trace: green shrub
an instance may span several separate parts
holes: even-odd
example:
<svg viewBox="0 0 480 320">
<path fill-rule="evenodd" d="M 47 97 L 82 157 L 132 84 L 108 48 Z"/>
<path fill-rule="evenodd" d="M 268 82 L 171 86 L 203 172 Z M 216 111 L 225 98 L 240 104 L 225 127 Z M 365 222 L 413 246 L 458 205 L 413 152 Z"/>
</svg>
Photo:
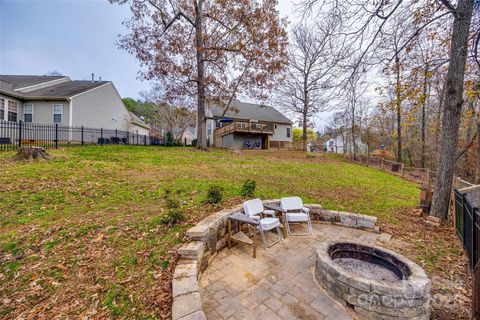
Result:
<svg viewBox="0 0 480 320">
<path fill-rule="evenodd" d="M 205 203 L 210 204 L 218 204 L 221 202 L 222 198 L 222 188 L 218 186 L 210 186 L 210 187 L 207 192 L 207 196 L 205 200 Z"/>
<path fill-rule="evenodd" d="M 197 145 L 197 139 L 193 139 L 195 140 L 192 140 L 192 144 L 190 144 L 194 147 L 198 146 Z"/>
<path fill-rule="evenodd" d="M 166 142 L 169 143 L 173 143 L 174 141 L 173 137 L 173 133 L 170 131 L 169 130 L 166 134 Z"/>
<path fill-rule="evenodd" d="M 171 192 L 168 188 L 164 193 L 164 197 L 166 212 L 161 221 L 163 224 L 172 225 L 180 222 L 185 220 L 185 216 L 183 208 L 181 206 L 180 202 L 177 198 L 173 197 Z"/>
<path fill-rule="evenodd" d="M 254 196 L 255 191 L 256 187 L 256 181 L 252 179 L 247 179 L 244 183 L 242 187 L 241 194 L 241 196 L 249 198 Z"/>
</svg>

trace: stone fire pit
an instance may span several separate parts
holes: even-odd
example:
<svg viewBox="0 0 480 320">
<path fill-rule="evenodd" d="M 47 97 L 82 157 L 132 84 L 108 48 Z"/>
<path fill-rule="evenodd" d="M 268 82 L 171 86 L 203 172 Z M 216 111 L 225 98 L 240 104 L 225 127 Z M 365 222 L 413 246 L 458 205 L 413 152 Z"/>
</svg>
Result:
<svg viewBox="0 0 480 320">
<path fill-rule="evenodd" d="M 341 302 L 354 309 L 360 316 L 370 319 L 402 319 L 406 318 L 421 319 L 430 319 L 430 291 L 431 283 L 423 269 L 407 258 L 392 251 L 380 247 L 363 245 L 356 243 L 336 241 L 327 241 L 320 244 L 317 250 L 315 273 L 316 278 L 321 285 Z"/>
</svg>

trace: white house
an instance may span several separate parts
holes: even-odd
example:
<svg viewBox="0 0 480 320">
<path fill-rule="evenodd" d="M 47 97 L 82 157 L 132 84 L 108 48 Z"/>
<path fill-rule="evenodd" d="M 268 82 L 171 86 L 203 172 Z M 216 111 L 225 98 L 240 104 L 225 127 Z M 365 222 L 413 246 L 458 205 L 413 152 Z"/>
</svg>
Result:
<svg viewBox="0 0 480 320">
<path fill-rule="evenodd" d="M 325 142 L 324 147 L 327 152 L 334 153 L 340 153 L 338 154 L 347 153 L 353 153 L 353 148 L 352 137 L 350 133 L 343 133 L 334 136 L 333 138 Z M 367 153 L 367 145 L 362 141 L 360 137 L 355 137 L 356 147 L 356 152 L 361 153 Z"/>
</svg>

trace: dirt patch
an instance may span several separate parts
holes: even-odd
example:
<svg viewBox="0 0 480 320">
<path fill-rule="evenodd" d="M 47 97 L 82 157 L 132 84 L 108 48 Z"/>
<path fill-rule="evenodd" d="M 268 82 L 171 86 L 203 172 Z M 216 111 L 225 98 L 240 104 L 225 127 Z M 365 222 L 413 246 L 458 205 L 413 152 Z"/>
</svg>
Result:
<svg viewBox="0 0 480 320">
<path fill-rule="evenodd" d="M 297 319 L 310 320 L 315 320 L 316 318 L 316 317 L 310 314 L 307 314 L 307 312 L 301 305 L 297 304 L 291 304 L 288 306 L 290 310 L 297 318 Z"/>
<path fill-rule="evenodd" d="M 313 153 L 309 154 L 305 152 L 301 151 L 287 150 L 235 150 L 231 152 L 236 154 L 234 155 L 241 156 L 243 155 L 248 156 L 258 156 L 275 159 L 277 162 L 278 160 L 285 161 L 298 161 L 314 163 L 318 163 L 335 162 L 322 154 L 317 154 Z"/>
</svg>

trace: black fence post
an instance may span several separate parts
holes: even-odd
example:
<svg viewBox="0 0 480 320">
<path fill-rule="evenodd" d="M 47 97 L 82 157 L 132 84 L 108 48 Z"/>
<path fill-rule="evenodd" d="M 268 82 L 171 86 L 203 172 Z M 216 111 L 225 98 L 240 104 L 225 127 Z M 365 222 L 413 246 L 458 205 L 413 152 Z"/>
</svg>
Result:
<svg viewBox="0 0 480 320">
<path fill-rule="evenodd" d="M 126 138 L 127 136 L 126 141 L 126 145 L 129 145 L 129 131 L 127 131 L 127 133 Z"/>
<path fill-rule="evenodd" d="M 144 146 L 148 145 L 147 144 L 147 137 L 148 136 L 144 135 Z"/>
<path fill-rule="evenodd" d="M 19 136 L 18 140 L 19 138 L 18 144 L 19 148 L 22 147 L 22 121 L 20 120 L 18 124 L 19 126 Z"/>
<path fill-rule="evenodd" d="M 101 131 L 100 144 L 103 145 L 103 128 L 101 128 L 100 131 Z"/>
<path fill-rule="evenodd" d="M 472 258 L 472 264 L 473 268 L 472 269 L 477 265 L 478 259 L 478 234 L 477 230 L 478 226 L 478 216 L 477 218 L 478 212 L 478 208 L 474 206 L 472 216 L 473 223 L 472 221 L 472 247 L 473 251 Z"/>
<path fill-rule="evenodd" d="M 118 130 L 116 127 L 115 132 L 115 144 L 118 144 Z"/>
<path fill-rule="evenodd" d="M 462 193 L 462 206 L 463 224 L 463 235 L 462 244 L 464 247 L 465 248 L 466 241 L 466 237 L 465 235 L 467 234 L 465 229 L 466 229 L 467 222 L 466 221 L 466 211 L 465 207 L 466 197 L 466 193 Z"/>
<path fill-rule="evenodd" d="M 84 126 L 81 126 L 81 145 L 84 145 Z"/>
<path fill-rule="evenodd" d="M 58 123 L 56 123 L 55 126 L 55 149 L 58 149 L 58 137 L 59 139 L 58 134 Z"/>
</svg>

